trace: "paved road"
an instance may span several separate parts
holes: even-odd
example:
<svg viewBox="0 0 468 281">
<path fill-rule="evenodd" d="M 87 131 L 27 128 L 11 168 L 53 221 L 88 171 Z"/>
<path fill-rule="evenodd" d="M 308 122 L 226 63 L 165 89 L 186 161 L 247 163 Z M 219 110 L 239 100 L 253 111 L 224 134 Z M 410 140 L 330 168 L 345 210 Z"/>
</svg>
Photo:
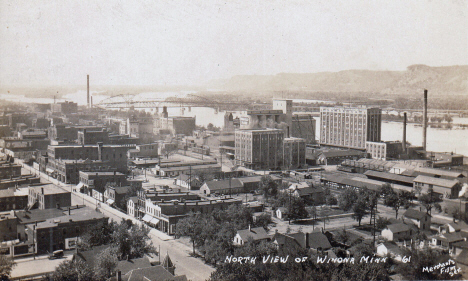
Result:
<svg viewBox="0 0 468 281">
<path fill-rule="evenodd" d="M 35 260 L 31 257 L 18 259 L 15 259 L 16 265 L 13 269 L 11 273 L 11 277 L 13 278 L 39 274 L 44 274 L 49 273 L 55 271 L 55 268 L 61 263 L 66 260 L 71 260 L 74 255 L 65 255 L 64 258 L 52 260 L 49 260 L 47 254 L 42 256 L 37 256 Z"/>
<path fill-rule="evenodd" d="M 207 280 L 215 269 L 212 267 L 206 264 L 201 260 L 190 256 L 192 248 L 155 229 L 151 229 L 149 234 L 152 241 L 156 248 L 161 248 L 162 258 L 168 253 L 176 267 L 176 275 L 186 275 L 189 280 L 197 281 L 198 280 Z M 141 222 L 136 219 L 109 206 L 104 203 L 100 203 L 99 210 L 104 214 L 115 221 L 119 221 L 122 219 L 130 219 L 137 224 L 141 224 Z M 77 192 L 72 192 L 72 204 L 85 205 L 96 209 L 96 199 L 84 194 Z M 44 180 L 49 181 L 60 186 L 69 192 L 74 186 L 62 183 L 55 179 L 48 177 L 45 173 L 40 173 L 41 176 Z M 33 175 L 35 172 L 34 168 L 24 165 L 25 169 L 28 171 L 32 170 Z"/>
</svg>

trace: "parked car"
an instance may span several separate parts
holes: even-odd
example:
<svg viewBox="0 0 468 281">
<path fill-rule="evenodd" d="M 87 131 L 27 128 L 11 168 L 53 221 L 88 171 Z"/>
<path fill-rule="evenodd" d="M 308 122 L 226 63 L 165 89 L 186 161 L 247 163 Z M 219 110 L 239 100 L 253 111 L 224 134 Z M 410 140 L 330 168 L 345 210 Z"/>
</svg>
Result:
<svg viewBox="0 0 468 281">
<path fill-rule="evenodd" d="M 64 255 L 64 254 L 63 250 L 56 250 L 58 251 L 54 251 L 49 257 L 49 259 L 58 259 L 63 257 Z"/>
</svg>

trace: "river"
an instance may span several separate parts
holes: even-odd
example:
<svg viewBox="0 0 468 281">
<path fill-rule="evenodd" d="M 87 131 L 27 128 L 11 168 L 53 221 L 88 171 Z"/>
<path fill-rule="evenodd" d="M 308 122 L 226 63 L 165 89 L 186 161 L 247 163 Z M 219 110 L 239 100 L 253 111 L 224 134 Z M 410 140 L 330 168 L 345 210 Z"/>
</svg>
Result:
<svg viewBox="0 0 468 281">
<path fill-rule="evenodd" d="M 427 149 L 431 151 L 460 153 L 468 156 L 468 129 L 441 129 L 429 127 L 427 133 Z M 218 127 L 222 127 L 224 123 L 224 111 L 216 112 L 216 109 L 205 107 L 185 107 L 181 108 L 177 107 L 170 107 L 168 110 L 170 116 L 176 116 L 180 115 L 187 116 L 196 117 L 196 125 L 206 126 L 210 123 Z M 402 123 L 396 122 L 382 122 L 382 140 L 387 141 L 402 140 Z M 408 124 L 407 129 L 407 141 L 414 145 L 422 145 L 422 127 L 418 127 L 413 124 Z M 50 99 L 32 98 L 26 98 L 4 93 L 0 95 L 0 99 L 12 100 L 36 103 L 49 103 L 54 101 Z M 81 105 L 86 104 L 86 96 L 84 91 L 79 91 L 76 93 L 64 95 L 63 99 L 74 101 Z M 453 124 L 468 124 L 468 118 L 453 117 Z M 97 102 L 108 97 L 100 94 L 99 96 L 99 92 L 93 92 L 93 101 Z M 316 129 L 316 138 L 319 139 L 320 133 L 319 129 L 320 117 L 315 117 L 317 126 Z M 154 113 L 156 109 L 144 109 L 149 112 Z"/>
</svg>

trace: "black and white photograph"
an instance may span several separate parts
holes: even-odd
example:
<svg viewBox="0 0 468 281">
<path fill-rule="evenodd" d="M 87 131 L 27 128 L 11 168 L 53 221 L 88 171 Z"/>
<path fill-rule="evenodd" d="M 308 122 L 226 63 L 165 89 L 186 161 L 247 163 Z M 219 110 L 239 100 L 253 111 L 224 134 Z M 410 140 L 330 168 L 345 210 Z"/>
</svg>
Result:
<svg viewBox="0 0 468 281">
<path fill-rule="evenodd" d="M 445 280 L 468 280 L 468 0 L 229 0 L 0 0 L 0 280 L 26 281 L 154 281 Z"/>
</svg>

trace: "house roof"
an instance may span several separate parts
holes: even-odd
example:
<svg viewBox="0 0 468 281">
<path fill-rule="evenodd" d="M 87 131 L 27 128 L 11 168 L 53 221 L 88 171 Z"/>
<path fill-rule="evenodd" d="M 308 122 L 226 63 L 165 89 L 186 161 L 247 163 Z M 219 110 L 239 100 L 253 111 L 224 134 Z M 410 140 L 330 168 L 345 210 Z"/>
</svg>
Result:
<svg viewBox="0 0 468 281">
<path fill-rule="evenodd" d="M 313 249 L 316 249 L 320 248 L 325 249 L 323 250 L 329 249 L 332 247 L 327 237 L 323 233 L 319 232 L 314 232 L 310 233 L 306 233 L 307 238 L 308 236 L 307 242 L 307 246 Z"/>
<path fill-rule="evenodd" d="M 434 185 L 449 188 L 453 188 L 456 184 L 460 183 L 456 180 L 443 179 L 441 178 L 436 178 L 428 176 L 419 175 L 419 176 L 414 179 L 414 182 L 419 182 L 427 184 L 431 184 Z"/>
<path fill-rule="evenodd" d="M 396 233 L 408 231 L 411 229 L 415 228 L 414 227 L 413 225 L 409 225 L 404 223 L 398 223 L 394 224 L 391 224 L 387 226 L 387 230 L 388 228 L 391 232 Z"/>
<path fill-rule="evenodd" d="M 313 195 L 311 194 L 319 193 L 323 192 L 323 189 L 319 187 L 314 188 L 307 186 L 309 187 L 300 188 L 296 189 L 296 191 L 300 197 L 304 196 Z"/>
<path fill-rule="evenodd" d="M 231 179 L 231 183 L 229 183 L 229 180 L 211 181 L 209 181 L 205 182 L 210 191 L 222 190 L 232 188 L 242 188 L 243 186 L 243 184 L 239 179 L 235 178 L 233 179 Z"/>
<path fill-rule="evenodd" d="M 384 242 L 380 245 L 384 245 L 387 249 L 395 249 L 395 248 L 399 249 L 398 245 L 396 243 L 389 241 L 385 241 L 387 242 Z"/>
<path fill-rule="evenodd" d="M 403 215 L 406 217 L 410 218 L 417 219 L 421 220 L 422 219 L 426 216 L 430 216 L 425 212 L 420 211 L 413 209 L 408 209 Z"/>
<path fill-rule="evenodd" d="M 287 208 L 285 207 L 280 207 L 276 209 L 283 213 L 287 212 Z"/>
<path fill-rule="evenodd" d="M 249 176 L 251 177 L 246 177 L 238 178 L 241 182 L 246 183 L 257 183 L 261 182 L 261 176 Z"/>
<path fill-rule="evenodd" d="M 97 246 L 87 251 L 77 251 L 79 252 L 73 254 L 73 260 L 81 260 L 86 263 L 89 267 L 94 269 L 94 268 L 98 254 L 104 250 L 110 247 L 110 245 L 100 245 L 102 246 Z"/>
<path fill-rule="evenodd" d="M 435 175 L 449 177 L 453 178 L 464 177 L 463 174 L 464 173 L 458 172 L 448 171 L 440 169 L 432 168 L 427 168 L 419 167 L 415 169 L 415 170 L 421 174 L 426 174 L 434 176 Z"/>
<path fill-rule="evenodd" d="M 436 236 L 435 238 L 438 240 L 451 243 L 452 242 L 464 241 L 465 239 L 460 232 L 457 232 L 453 233 L 444 233 Z"/>
<path fill-rule="evenodd" d="M 456 231 L 454 232 L 459 231 L 461 230 L 461 227 L 455 223 L 447 223 L 446 226 L 449 226 L 451 227 Z"/>
<path fill-rule="evenodd" d="M 455 257 L 455 259 L 456 261 L 463 264 L 468 265 L 468 250 L 464 249 Z"/>
<path fill-rule="evenodd" d="M 128 192 L 131 188 L 130 186 L 122 186 L 120 187 L 112 187 L 115 191 L 116 193 L 120 194 L 124 194 Z"/>
<path fill-rule="evenodd" d="M 453 246 L 459 248 L 468 249 L 468 241 L 461 241 L 454 243 Z"/>
<path fill-rule="evenodd" d="M 140 258 L 128 260 L 122 260 L 118 262 L 116 269 L 121 271 L 122 275 L 124 275 L 132 270 L 137 269 L 150 267 L 151 265 L 150 261 L 149 261 L 148 257 L 142 257 L 144 258 Z"/>
<path fill-rule="evenodd" d="M 247 241 L 249 238 L 250 237 L 255 241 L 267 239 L 271 238 L 270 237 L 267 233 L 263 227 L 258 227 L 254 228 L 246 229 L 242 230 L 238 230 L 237 232 L 240 236 L 243 241 Z"/>
<path fill-rule="evenodd" d="M 130 196 L 129 201 L 135 202 L 133 203 L 138 203 L 138 197 L 136 196 L 132 197 L 131 198 Z"/>
<path fill-rule="evenodd" d="M 157 265 L 159 266 L 152 266 L 144 268 L 136 269 L 132 270 L 126 274 L 122 276 L 122 281 L 187 281 L 186 275 L 178 276 L 174 276 L 167 270 L 163 266 Z M 118 278 L 113 277 L 109 279 L 114 281 Z"/>
<path fill-rule="evenodd" d="M 182 181 L 187 182 L 191 181 L 193 183 L 198 183 L 196 182 L 200 183 L 200 179 L 199 181 L 198 178 L 194 175 L 191 176 L 186 174 L 180 174 L 180 175 L 176 177 L 176 179 Z"/>
<path fill-rule="evenodd" d="M 294 245 L 301 246 L 297 240 L 293 237 L 288 234 L 276 233 L 275 234 L 272 239 L 274 241 L 280 246 L 285 246 L 290 247 Z"/>
</svg>

